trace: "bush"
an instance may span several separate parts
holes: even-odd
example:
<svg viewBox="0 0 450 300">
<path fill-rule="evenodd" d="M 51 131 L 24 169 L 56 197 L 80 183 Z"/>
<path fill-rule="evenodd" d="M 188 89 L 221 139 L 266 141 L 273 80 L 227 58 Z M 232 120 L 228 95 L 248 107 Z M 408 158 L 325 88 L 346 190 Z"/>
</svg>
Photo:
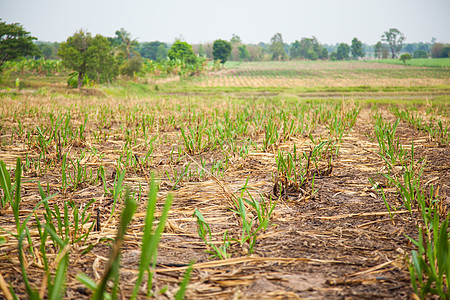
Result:
<svg viewBox="0 0 450 300">
<path fill-rule="evenodd" d="M 409 53 L 405 53 L 400 56 L 400 60 L 402 60 L 405 65 L 406 63 L 406 61 L 411 59 L 411 55 Z"/>
<path fill-rule="evenodd" d="M 323 48 L 322 51 L 321 55 L 322 57 L 320 58 L 324 59 L 328 59 L 329 58 L 329 54 L 327 49 L 325 48 Z"/>
<path fill-rule="evenodd" d="M 450 45 L 448 44 L 438 43 L 434 43 L 431 50 L 432 54 L 432 57 L 435 58 L 445 58 L 449 57 L 450 51 Z"/>
<path fill-rule="evenodd" d="M 329 56 L 329 59 L 333 61 L 335 61 L 339 58 L 337 58 L 337 53 L 336 52 L 332 52 Z"/>
<path fill-rule="evenodd" d="M 448 45 L 444 47 L 441 52 L 441 58 L 446 58 L 450 57 L 450 45 L 449 47 Z"/>
<path fill-rule="evenodd" d="M 309 49 L 307 52 L 307 59 L 313 60 L 317 60 L 319 58 L 318 55 L 313 49 Z"/>
<path fill-rule="evenodd" d="M 427 52 L 423 50 L 415 50 L 413 54 L 413 58 L 428 58 L 428 52 Z"/>
<path fill-rule="evenodd" d="M 141 57 L 135 56 L 130 59 L 124 62 L 119 68 L 120 74 L 129 76 L 131 77 L 135 75 L 133 74 L 139 73 L 141 70 L 143 65 Z"/>
</svg>

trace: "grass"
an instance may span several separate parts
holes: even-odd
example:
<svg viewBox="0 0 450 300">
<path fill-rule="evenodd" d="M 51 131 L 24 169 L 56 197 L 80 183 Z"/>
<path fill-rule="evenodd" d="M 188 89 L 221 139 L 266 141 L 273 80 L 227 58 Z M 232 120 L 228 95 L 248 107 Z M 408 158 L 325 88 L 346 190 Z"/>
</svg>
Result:
<svg viewBox="0 0 450 300">
<path fill-rule="evenodd" d="M 445 68 L 449 68 L 450 66 L 450 59 L 448 58 L 434 58 L 430 59 L 426 58 L 413 58 L 404 64 L 402 60 L 396 59 L 384 59 L 377 62 L 389 64 L 402 65 L 420 67 Z"/>
</svg>

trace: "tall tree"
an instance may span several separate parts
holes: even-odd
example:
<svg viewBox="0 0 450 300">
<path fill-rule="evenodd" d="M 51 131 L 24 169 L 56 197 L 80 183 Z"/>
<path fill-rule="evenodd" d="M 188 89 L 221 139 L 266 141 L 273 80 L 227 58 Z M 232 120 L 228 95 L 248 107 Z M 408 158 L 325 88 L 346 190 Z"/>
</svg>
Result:
<svg viewBox="0 0 450 300">
<path fill-rule="evenodd" d="M 84 76 L 88 70 L 89 60 L 88 48 L 92 41 L 92 37 L 90 33 L 80 30 L 66 40 L 66 42 L 61 43 L 58 52 L 58 54 L 62 59 L 63 64 L 68 68 L 77 72 L 78 72 L 78 83 L 77 87 L 81 88 L 83 81 Z"/>
<path fill-rule="evenodd" d="M 300 46 L 301 46 L 300 41 L 296 40 L 292 43 L 290 49 L 289 48 L 290 57 L 294 59 L 296 58 L 300 58 L 301 57 L 301 53 Z"/>
<path fill-rule="evenodd" d="M 338 47 L 337 46 L 336 58 L 339 60 L 344 60 L 349 59 L 350 46 L 345 43 L 340 43 Z"/>
<path fill-rule="evenodd" d="M 232 45 L 237 45 L 242 44 L 242 40 L 241 39 L 238 35 L 234 34 L 233 34 L 231 39 L 230 41 Z"/>
<path fill-rule="evenodd" d="M 231 43 L 224 40 L 219 39 L 214 41 L 213 46 L 213 54 L 214 60 L 219 60 L 223 64 L 227 61 L 230 55 L 232 48 Z"/>
<path fill-rule="evenodd" d="M 328 58 L 328 52 L 323 52 L 323 46 L 318 42 L 317 38 L 313 36 L 312 38 L 303 38 L 299 41 L 297 40 L 291 45 L 290 50 L 290 54 L 292 58 L 299 58 L 312 60 L 316 60 L 319 58 L 324 59 L 322 58 Z"/>
<path fill-rule="evenodd" d="M 324 59 L 328 59 L 329 57 L 329 53 L 327 49 L 326 48 L 322 48 L 322 57 L 320 58 Z"/>
<path fill-rule="evenodd" d="M 200 44 L 198 48 L 198 56 L 202 58 L 206 58 L 206 53 L 204 48 L 202 44 Z"/>
<path fill-rule="evenodd" d="M 381 59 L 382 54 L 383 44 L 382 45 L 381 41 L 378 41 L 374 47 L 374 54 L 375 58 L 380 59 Z"/>
<path fill-rule="evenodd" d="M 128 32 L 123 28 L 120 29 L 115 32 L 117 39 L 119 43 L 118 48 L 118 54 L 123 56 L 124 58 L 128 60 L 134 55 L 138 55 L 134 48 L 138 45 L 138 44 L 137 40 L 132 38 L 131 33 Z"/>
<path fill-rule="evenodd" d="M 167 46 L 165 43 L 157 41 L 154 41 L 150 42 L 142 43 L 139 52 L 142 57 L 148 58 L 152 60 L 158 60 L 157 55 L 158 50 L 161 45 L 165 48 L 167 48 Z"/>
<path fill-rule="evenodd" d="M 49 59 L 53 54 L 53 48 L 49 45 L 47 44 L 43 46 L 41 51 L 45 59 Z"/>
<path fill-rule="evenodd" d="M 231 39 L 230 40 L 230 41 L 232 48 L 230 55 L 229 60 L 233 60 L 236 61 L 241 60 L 239 54 L 240 56 L 239 47 L 244 44 L 242 44 L 242 40 L 241 39 L 238 35 L 234 34 L 233 34 Z"/>
<path fill-rule="evenodd" d="M 390 49 L 392 54 L 392 58 L 396 58 L 397 57 L 397 53 L 401 51 L 403 45 L 403 41 L 406 39 L 403 33 L 401 33 L 398 29 L 394 28 L 390 28 L 389 31 L 384 32 L 384 33 L 381 38 L 383 42 L 384 41 L 388 43 Z"/>
<path fill-rule="evenodd" d="M 264 55 L 264 48 L 260 45 L 250 45 L 252 44 L 248 45 L 247 44 L 247 48 L 249 53 L 249 60 L 251 61 L 255 61 L 262 60 Z"/>
<path fill-rule="evenodd" d="M 156 59 L 157 61 L 161 61 L 166 60 L 167 56 L 167 49 L 166 44 L 160 44 L 157 49 L 156 55 Z"/>
<path fill-rule="evenodd" d="M 107 38 L 100 35 L 96 35 L 92 40 L 87 50 L 88 66 L 87 70 L 87 74 L 89 77 L 96 78 L 98 83 L 105 81 L 109 81 L 113 79 L 117 74 L 117 64 L 112 51 L 111 45 Z"/>
<path fill-rule="evenodd" d="M 434 43 L 431 49 L 432 57 L 435 58 L 446 58 L 450 56 L 450 44 L 436 43 Z"/>
<path fill-rule="evenodd" d="M 272 54 L 273 59 L 276 60 L 285 59 L 286 57 L 286 53 L 283 40 L 282 35 L 281 33 L 277 33 L 271 38 L 271 42 L 269 47 Z"/>
<path fill-rule="evenodd" d="M 238 46 L 239 55 L 239 59 L 242 60 L 248 60 L 250 56 L 249 52 L 246 45 L 240 45 L 242 46 Z"/>
<path fill-rule="evenodd" d="M 82 87 L 84 76 L 91 72 L 97 74 L 97 79 L 106 72 L 113 72 L 113 68 L 115 63 L 114 59 L 110 57 L 112 55 L 109 41 L 100 35 L 98 35 L 93 39 L 91 33 L 80 30 L 70 37 L 59 46 L 58 54 L 62 59 L 63 64 L 68 68 L 74 71 L 78 72 L 78 88 Z"/>
<path fill-rule="evenodd" d="M 5 22 L 0 22 L 0 69 L 5 62 L 11 60 L 24 56 L 38 54 L 39 52 L 38 48 L 32 41 L 37 39 L 29 34 L 31 33 L 24 30 L 23 26 L 18 23 L 8 24 Z"/>
<path fill-rule="evenodd" d="M 351 50 L 352 55 L 354 59 L 358 59 L 360 56 L 361 58 L 365 56 L 365 54 L 362 42 L 360 41 L 355 37 L 352 41 Z"/>
<path fill-rule="evenodd" d="M 168 57 L 172 60 L 176 60 L 178 59 L 187 63 L 196 63 L 197 59 L 193 51 L 192 46 L 186 42 L 178 40 L 171 46 L 171 47 L 169 51 L 168 52 Z"/>
</svg>

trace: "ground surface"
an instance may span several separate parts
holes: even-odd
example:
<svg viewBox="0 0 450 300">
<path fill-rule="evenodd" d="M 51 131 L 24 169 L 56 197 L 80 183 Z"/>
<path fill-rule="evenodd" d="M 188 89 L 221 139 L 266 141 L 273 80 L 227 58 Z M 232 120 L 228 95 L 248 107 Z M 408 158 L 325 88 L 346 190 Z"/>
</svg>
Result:
<svg viewBox="0 0 450 300">
<path fill-rule="evenodd" d="M 93 214 L 87 225 L 100 221 L 100 231 L 93 230 L 86 241 L 71 245 L 65 298 L 89 298 L 91 292 L 75 278 L 81 271 L 97 281 L 101 279 L 118 226 L 119 213 L 112 214 L 113 198 L 104 188 L 113 188 L 117 170 L 127 169 L 124 184 L 133 188 L 139 205 L 122 247 L 120 298 L 127 299 L 137 275 L 149 177 L 155 171 L 161 183 L 157 213 L 158 217 L 168 192 L 175 197 L 159 250 L 152 290 L 157 291 L 168 285 L 167 291 L 154 296 L 162 299 L 173 298 L 189 262 L 196 261 L 186 295 L 187 299 L 407 299 L 412 293 L 406 258 L 415 247 L 405 236 L 417 237 L 418 212 L 409 213 L 401 204 L 392 187 L 386 189 L 390 203 L 399 208 L 391 219 L 381 197 L 369 181 L 369 177 L 384 184 L 381 174 L 386 172 L 374 134 L 373 116 L 377 113 L 392 124 L 396 118 L 390 109 L 394 106 L 410 108 L 407 98 L 420 99 L 414 107 L 421 115 L 439 117 L 449 126 L 449 71 L 390 65 L 383 69 L 379 64 L 357 65 L 361 70 L 383 70 L 380 76 L 370 77 L 371 72 L 355 70 L 354 64 L 338 64 L 291 66 L 287 62 L 283 70 L 293 70 L 292 82 L 278 77 L 271 86 L 305 86 L 317 76 L 323 86 L 335 76 L 344 76 L 335 86 L 342 87 L 368 85 L 378 88 L 393 78 L 390 86 L 416 86 L 418 91 L 402 90 L 396 100 L 380 100 L 379 91 L 341 96 L 341 100 L 324 107 L 336 94 L 321 89 L 309 92 L 322 100 L 304 100 L 304 95 L 296 100 L 302 105 L 310 105 L 309 122 L 316 123 L 306 134 L 298 132 L 281 137 L 271 147 L 263 148 L 268 117 L 281 122 L 279 107 L 291 110 L 293 101 L 279 104 L 284 92 L 261 94 L 261 90 L 235 90 L 230 94 L 214 93 L 214 89 L 191 91 L 170 87 L 143 97 L 98 96 L 94 93 L 72 94 L 26 92 L 1 97 L 1 133 L 0 158 L 14 174 L 13 169 L 17 156 L 25 164 L 22 182 L 21 220 L 27 215 L 40 199 L 37 187 L 38 180 L 49 194 L 56 194 L 50 204 L 62 207 L 64 202 L 72 201 L 81 207 L 91 200 L 96 200 L 88 211 Z M 309 184 L 307 193 L 299 192 L 282 196 L 274 190 L 278 151 L 292 152 L 295 144 L 298 153 L 307 153 L 313 148 L 309 133 L 317 139 L 331 139 L 330 122 L 314 118 L 313 109 L 331 110 L 337 102 L 339 115 L 352 109 L 359 110 L 354 125 L 345 130 L 338 155 L 333 155 L 326 173 L 316 172 L 313 195 Z M 259 233 L 253 253 L 249 254 L 247 244 L 232 243 L 229 250 L 232 257 L 226 260 L 211 259 L 205 250 L 211 249 L 198 237 L 194 209 L 200 210 L 211 227 L 214 241 L 218 246 L 225 231 L 238 240 L 242 232 L 241 221 L 231 209 L 230 195 L 239 196 L 244 185 L 258 199 L 277 200 L 270 224 L 265 231 Z M 449 205 L 450 181 L 450 148 L 431 138 L 429 134 L 401 121 L 396 134 L 406 149 L 414 141 L 415 157 L 424 159 L 423 189 L 438 185 L 444 209 Z M 227 124 L 227 111 L 231 124 L 248 124 L 241 134 L 237 125 L 223 148 L 209 141 L 205 132 L 200 148 L 190 153 L 183 142 L 181 129 L 200 128 L 206 119 L 207 128 Z M 0 273 L 21 298 L 26 298 L 15 238 L 5 232 L 7 243 L 0 246 Z M 67 112 L 71 112 L 70 127 L 75 133 L 89 115 L 83 139 L 74 136 L 62 147 L 50 129 L 41 134 L 49 140 L 45 158 L 38 156 L 43 152 L 37 128 L 44 129 Z M 101 165 L 105 171 L 105 180 L 85 179 L 76 187 L 62 185 L 60 153 L 67 155 L 73 163 L 69 169 L 73 173 L 77 160 L 96 176 Z M 26 266 L 32 285 L 39 290 L 45 281 L 42 260 L 32 255 L 27 247 Z M 10 206 L 0 210 L 0 228 L 14 232 L 14 217 Z M 221 74 L 192 81 L 193 86 L 223 86 Z M 29 226 L 35 252 L 40 246 L 34 219 Z M 257 73 L 258 78 L 264 76 L 264 84 L 247 85 L 257 87 L 270 85 L 271 77 Z M 178 180 L 174 179 L 187 166 L 193 173 Z M 246 74 L 254 69 L 235 68 L 228 74 Z M 48 246 L 48 257 L 53 261 L 56 257 L 56 248 Z M 312 72 L 311 78 L 297 78 L 298 72 Z M 215 163 L 227 160 L 226 166 L 214 170 Z M 364 84 L 354 84 L 362 71 Z M 39 208 L 35 214 L 42 220 L 43 208 Z M 285 126 L 276 123 L 281 136 Z M 208 172 L 202 172 L 197 163 L 202 164 Z M 136 163 L 134 155 L 141 159 L 142 165 Z M 288 95 L 291 100 L 296 97 L 294 91 Z M 94 245 L 86 255 L 81 252 Z M 403 78 L 397 70 L 406 70 Z M 27 139 L 27 129 L 34 139 Z M 438 107 L 432 101 L 440 98 Z M 242 115 L 246 116 L 244 122 L 239 121 Z M 116 211 L 121 207 L 120 199 Z"/>
</svg>

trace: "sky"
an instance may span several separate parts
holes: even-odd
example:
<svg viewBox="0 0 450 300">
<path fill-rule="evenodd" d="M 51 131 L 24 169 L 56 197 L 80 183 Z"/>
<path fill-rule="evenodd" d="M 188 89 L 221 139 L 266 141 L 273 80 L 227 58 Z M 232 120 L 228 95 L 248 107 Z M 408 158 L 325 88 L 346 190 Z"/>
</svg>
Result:
<svg viewBox="0 0 450 300">
<path fill-rule="evenodd" d="M 140 42 L 157 41 L 171 43 L 178 38 L 193 44 L 212 42 L 217 39 L 230 40 L 233 34 L 238 35 L 244 43 L 269 43 L 272 36 L 277 33 L 282 33 L 284 42 L 291 43 L 304 37 L 314 36 L 323 44 L 350 43 L 355 36 L 364 43 L 372 45 L 379 41 L 383 33 L 391 28 L 398 28 L 406 37 L 405 43 L 422 42 L 430 42 L 434 36 L 438 42 L 450 43 L 450 0 L 272 0 L 159 0 L 19 0 L 0 0 L 0 18 L 7 23 L 19 23 L 39 41 L 62 42 L 81 28 L 95 35 L 115 36 L 115 31 L 122 27 Z"/>
</svg>

